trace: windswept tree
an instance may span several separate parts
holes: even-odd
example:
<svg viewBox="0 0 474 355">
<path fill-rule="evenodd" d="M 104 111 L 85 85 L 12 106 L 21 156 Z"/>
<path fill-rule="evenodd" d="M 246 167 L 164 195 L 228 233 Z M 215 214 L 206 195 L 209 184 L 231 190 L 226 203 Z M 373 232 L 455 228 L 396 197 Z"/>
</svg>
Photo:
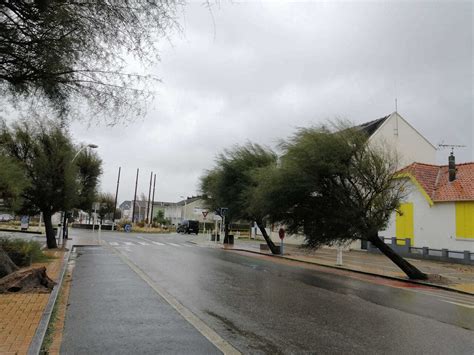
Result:
<svg viewBox="0 0 474 355">
<path fill-rule="evenodd" d="M 405 272 L 411 279 L 426 279 L 427 276 L 397 254 L 378 237 L 378 232 L 386 227 L 391 213 L 397 209 L 406 192 L 402 181 L 395 178 L 397 166 L 396 156 L 392 153 L 368 144 L 367 136 L 357 129 L 341 127 L 334 131 L 324 127 L 301 129 L 282 146 L 284 153 L 281 159 L 281 166 L 262 178 L 256 192 L 253 196 L 273 221 L 283 223 L 291 233 L 304 233 L 308 247 L 315 248 L 324 245 L 345 244 L 359 239 L 368 240 Z"/>
<path fill-rule="evenodd" d="M 21 169 L 29 184 L 21 194 L 21 204 L 16 210 L 22 214 L 32 215 L 43 212 L 48 248 L 53 248 L 57 247 L 52 221 L 53 214 L 60 211 L 66 211 L 78 206 L 81 189 L 81 175 L 78 167 L 73 159 L 76 155 L 76 148 L 73 144 L 69 135 L 63 131 L 57 124 L 49 122 L 39 122 L 34 125 L 23 122 L 9 127 L 4 123 L 0 130 L 0 153 L 16 162 Z M 93 171 L 100 174 L 100 168 Z M 97 177 L 93 178 L 97 182 Z"/>
<path fill-rule="evenodd" d="M 74 162 L 78 169 L 78 173 L 77 177 L 78 181 L 78 200 L 75 207 L 88 212 L 91 216 L 93 203 L 97 201 L 97 188 L 99 184 L 99 180 L 102 173 L 102 162 L 95 151 L 88 149 L 83 149 L 75 159 Z"/>
<path fill-rule="evenodd" d="M 274 244 L 268 235 L 265 229 L 264 218 L 265 216 L 259 208 L 255 208 L 250 203 L 250 193 L 259 182 L 255 179 L 263 172 L 276 166 L 277 161 L 277 157 L 276 153 L 269 149 L 256 144 L 249 143 L 242 146 L 236 146 L 217 156 L 215 168 L 206 172 L 202 177 L 200 187 L 203 194 L 207 196 L 208 207 L 213 210 L 223 207 L 228 208 L 225 230 L 227 236 L 228 230 L 228 225 L 233 221 L 241 221 L 256 222 L 267 243 L 273 252 L 277 253 L 278 248 Z"/>
<path fill-rule="evenodd" d="M 23 102 L 25 98 L 35 98 L 46 102 L 61 115 L 65 118 L 76 101 L 83 110 L 86 105 L 97 112 L 106 112 L 116 120 L 132 111 L 139 114 L 144 105 L 135 105 L 150 93 L 146 89 L 145 82 L 153 78 L 130 72 L 127 66 L 132 61 L 146 65 L 159 60 L 157 48 L 158 40 L 177 27 L 176 11 L 182 0 L 74 1 L 50 0 L 5 0 L 0 2 L 0 89 L 3 94 L 7 93 L 16 101 Z"/>
<path fill-rule="evenodd" d="M 100 224 L 102 224 L 104 219 L 106 219 L 108 215 L 112 220 L 115 209 L 115 198 L 113 194 L 109 193 L 101 193 L 98 195 L 97 202 L 98 202 L 100 207 L 99 208 L 97 212 L 99 216 L 100 222 Z"/>
</svg>

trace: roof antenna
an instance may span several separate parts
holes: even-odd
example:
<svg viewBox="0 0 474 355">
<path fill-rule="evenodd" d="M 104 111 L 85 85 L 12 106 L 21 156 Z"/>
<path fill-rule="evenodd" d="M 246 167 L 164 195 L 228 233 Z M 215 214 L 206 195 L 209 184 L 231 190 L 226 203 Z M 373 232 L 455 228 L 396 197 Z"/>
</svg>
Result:
<svg viewBox="0 0 474 355">
<path fill-rule="evenodd" d="M 439 149 L 449 148 L 451 149 L 451 153 L 454 153 L 454 148 L 463 148 L 467 146 L 463 145 L 455 145 L 445 144 L 439 143 L 441 144 L 438 144 Z"/>
</svg>

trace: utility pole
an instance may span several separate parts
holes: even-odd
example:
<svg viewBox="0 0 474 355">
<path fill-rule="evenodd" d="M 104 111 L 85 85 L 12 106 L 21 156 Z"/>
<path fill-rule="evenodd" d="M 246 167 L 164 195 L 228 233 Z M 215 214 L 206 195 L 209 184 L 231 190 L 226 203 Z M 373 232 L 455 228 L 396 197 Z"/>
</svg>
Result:
<svg viewBox="0 0 474 355">
<path fill-rule="evenodd" d="M 133 202 L 132 213 L 132 223 L 134 223 L 135 219 L 135 206 L 136 202 L 137 188 L 138 183 L 139 169 L 137 168 L 136 180 L 134 196 Z"/>
<path fill-rule="evenodd" d="M 114 230 L 115 226 L 115 215 L 117 207 L 118 193 L 119 189 L 120 175 L 121 171 L 121 167 L 119 167 L 118 174 L 117 184 L 114 205 L 113 217 L 112 230 Z"/>
<path fill-rule="evenodd" d="M 149 192 L 148 196 L 148 200 L 146 212 L 146 224 L 150 224 L 149 214 L 150 210 L 150 204 L 151 192 L 152 184 L 153 172 L 151 172 L 150 177 Z"/>
<path fill-rule="evenodd" d="M 150 221 L 151 225 L 153 221 L 153 206 L 155 194 L 156 175 L 157 174 L 154 174 L 153 189 L 152 199 L 151 206 L 151 211 L 150 216 L 151 222 Z"/>
</svg>

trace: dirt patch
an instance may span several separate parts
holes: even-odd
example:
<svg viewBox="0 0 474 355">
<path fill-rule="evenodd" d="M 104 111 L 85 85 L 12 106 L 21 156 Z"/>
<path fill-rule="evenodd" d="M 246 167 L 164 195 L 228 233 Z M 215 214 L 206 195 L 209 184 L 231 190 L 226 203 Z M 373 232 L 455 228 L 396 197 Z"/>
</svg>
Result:
<svg viewBox="0 0 474 355">
<path fill-rule="evenodd" d="M 434 284 L 443 285 L 450 285 L 454 283 L 453 281 L 449 279 L 438 274 L 427 274 L 428 276 L 428 280 L 425 280 Z"/>
</svg>

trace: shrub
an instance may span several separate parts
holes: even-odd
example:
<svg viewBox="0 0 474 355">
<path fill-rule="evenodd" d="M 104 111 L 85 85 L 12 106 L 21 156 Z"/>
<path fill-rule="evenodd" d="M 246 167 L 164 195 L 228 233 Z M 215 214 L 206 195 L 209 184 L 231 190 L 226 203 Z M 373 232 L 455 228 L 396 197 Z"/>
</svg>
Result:
<svg viewBox="0 0 474 355">
<path fill-rule="evenodd" d="M 35 241 L 27 241 L 22 239 L 0 238 L 0 247 L 8 254 L 10 258 L 17 266 L 22 267 L 29 266 L 33 262 L 39 262 L 47 260 L 47 257 L 43 253 L 41 249 L 41 244 Z"/>
</svg>

